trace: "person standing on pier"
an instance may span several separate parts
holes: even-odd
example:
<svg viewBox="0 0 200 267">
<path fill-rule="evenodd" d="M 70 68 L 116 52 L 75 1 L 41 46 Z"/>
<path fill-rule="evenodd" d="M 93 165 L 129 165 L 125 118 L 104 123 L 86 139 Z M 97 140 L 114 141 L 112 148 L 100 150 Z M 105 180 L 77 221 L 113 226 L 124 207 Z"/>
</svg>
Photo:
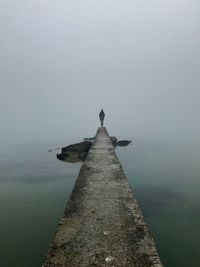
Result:
<svg viewBox="0 0 200 267">
<path fill-rule="evenodd" d="M 105 114 L 103 110 L 102 108 L 99 114 L 99 116 L 101 123 L 101 127 L 103 127 L 104 122 Z"/>
</svg>

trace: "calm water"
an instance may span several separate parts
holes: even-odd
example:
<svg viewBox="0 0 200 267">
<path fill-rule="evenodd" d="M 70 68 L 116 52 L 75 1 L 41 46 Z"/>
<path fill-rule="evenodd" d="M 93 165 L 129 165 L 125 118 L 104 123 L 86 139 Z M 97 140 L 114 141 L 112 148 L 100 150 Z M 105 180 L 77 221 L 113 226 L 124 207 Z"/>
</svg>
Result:
<svg viewBox="0 0 200 267">
<path fill-rule="evenodd" d="M 145 218 L 150 228 L 157 245 L 161 259 L 166 267 L 195 267 L 199 265 L 200 259 L 199 249 L 200 245 L 200 146 L 194 139 L 166 141 L 136 139 L 136 145 L 117 149 L 117 154 L 122 164 L 129 181 L 133 188 Z M 81 164 L 73 164 L 61 162 L 55 158 L 56 153 L 46 151 L 55 144 L 28 144 L 0 150 L 0 209 L 1 213 L 0 228 L 0 267 L 40 267 L 43 261 L 73 186 Z"/>
</svg>

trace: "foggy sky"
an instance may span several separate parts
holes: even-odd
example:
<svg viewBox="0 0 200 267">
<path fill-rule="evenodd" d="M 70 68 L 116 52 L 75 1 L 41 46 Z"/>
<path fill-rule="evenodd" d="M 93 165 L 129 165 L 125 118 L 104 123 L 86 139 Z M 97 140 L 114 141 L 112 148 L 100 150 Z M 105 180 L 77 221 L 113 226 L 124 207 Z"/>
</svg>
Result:
<svg viewBox="0 0 200 267">
<path fill-rule="evenodd" d="M 77 138 L 94 135 L 99 124 L 98 113 L 103 106 L 106 114 L 105 123 L 109 133 L 124 137 L 145 136 L 153 136 L 157 138 L 161 138 L 185 135 L 191 138 L 198 137 L 200 133 L 199 115 L 200 111 L 199 105 L 200 95 L 199 87 L 200 51 L 200 3 L 196 0 L 75 0 L 1 0 L 0 5 L 0 112 L 1 132 L 0 144 L 35 141 L 40 140 L 57 140 L 70 137 Z"/>
</svg>

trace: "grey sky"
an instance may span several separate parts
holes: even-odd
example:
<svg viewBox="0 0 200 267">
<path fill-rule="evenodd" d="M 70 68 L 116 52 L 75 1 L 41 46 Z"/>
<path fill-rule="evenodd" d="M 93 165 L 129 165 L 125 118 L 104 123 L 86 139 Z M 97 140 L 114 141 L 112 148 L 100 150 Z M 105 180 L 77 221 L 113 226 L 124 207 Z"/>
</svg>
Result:
<svg viewBox="0 0 200 267">
<path fill-rule="evenodd" d="M 157 137 L 187 135 L 191 137 L 198 136 L 200 132 L 199 116 L 200 110 L 199 105 L 200 93 L 199 89 L 200 51 L 200 3 L 196 0 L 119 0 L 57 0 L 2 0 L 0 4 L 0 106 L 1 138 L 0 143 L 46 140 L 72 137 L 76 138 L 94 134 L 99 123 L 98 118 L 98 113 L 103 106 L 106 114 L 106 125 L 110 133 L 122 136 L 142 136 L 149 135 Z"/>
</svg>

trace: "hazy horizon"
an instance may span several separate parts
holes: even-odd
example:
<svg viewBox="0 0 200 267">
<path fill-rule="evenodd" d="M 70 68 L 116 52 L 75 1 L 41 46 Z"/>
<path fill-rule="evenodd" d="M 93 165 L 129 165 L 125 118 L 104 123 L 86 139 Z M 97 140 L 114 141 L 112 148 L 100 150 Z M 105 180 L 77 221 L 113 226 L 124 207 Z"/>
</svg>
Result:
<svg viewBox="0 0 200 267">
<path fill-rule="evenodd" d="M 199 32 L 200 18 L 199 13 L 200 3 L 195 0 L 170 0 L 162 2 L 158 1 L 130 0 L 121 1 L 117 0 L 102 1 L 84 0 L 64 1 L 42 0 L 10 0 L 0 2 L 1 61 L 0 70 L 0 93 L 1 145 L 48 140 L 83 137 L 94 134 L 99 125 L 98 114 L 103 106 L 106 115 L 105 124 L 109 132 L 118 136 L 130 137 L 135 136 L 161 138 L 161 139 L 185 136 L 199 141 L 200 130 L 199 115 L 199 82 L 200 55 L 199 51 L 200 41 Z"/>
</svg>

